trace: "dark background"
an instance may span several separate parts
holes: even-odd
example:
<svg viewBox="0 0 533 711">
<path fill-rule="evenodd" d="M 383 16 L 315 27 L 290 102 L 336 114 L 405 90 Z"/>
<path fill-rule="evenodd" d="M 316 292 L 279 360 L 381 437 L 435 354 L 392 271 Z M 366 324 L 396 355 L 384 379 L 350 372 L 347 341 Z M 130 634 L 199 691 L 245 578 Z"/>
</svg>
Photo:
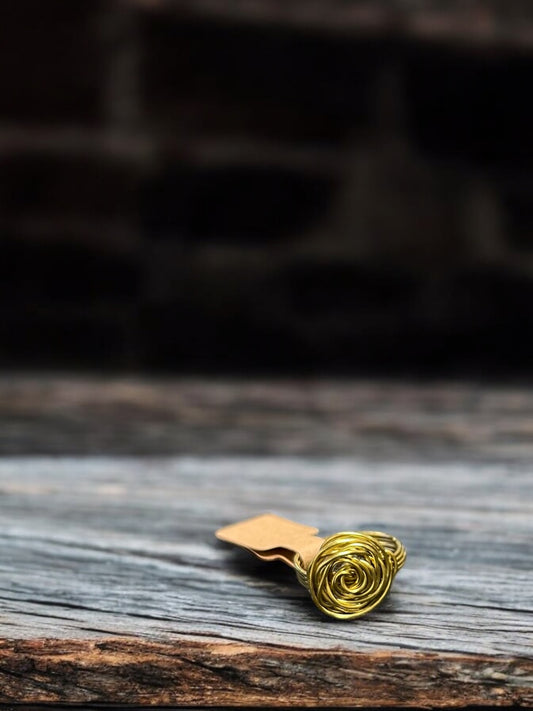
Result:
<svg viewBox="0 0 533 711">
<path fill-rule="evenodd" d="M 531 376 L 533 361 L 533 12 L 528 2 L 457 2 L 262 0 L 132 0 L 101 2 L 3 0 L 0 10 L 0 367 L 199 373 L 362 373 L 499 377 Z"/>
</svg>

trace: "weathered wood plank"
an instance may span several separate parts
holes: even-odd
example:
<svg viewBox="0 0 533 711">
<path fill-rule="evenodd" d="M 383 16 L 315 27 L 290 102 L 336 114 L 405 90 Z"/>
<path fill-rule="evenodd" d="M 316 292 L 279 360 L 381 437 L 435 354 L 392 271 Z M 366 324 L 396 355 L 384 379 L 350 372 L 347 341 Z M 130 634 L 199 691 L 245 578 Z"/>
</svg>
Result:
<svg viewBox="0 0 533 711">
<path fill-rule="evenodd" d="M 100 378 L 1 376 L 0 381 L 0 454 L 212 454 L 352 455 L 394 460 L 482 459 L 488 461 L 533 461 L 533 388 L 522 386 L 493 387 L 464 383 L 437 383 L 422 385 L 399 382 L 384 382 L 308 380 L 257 381 Z"/>
<path fill-rule="evenodd" d="M 315 651 L 269 646 L 186 642 L 179 645 L 148 643 L 141 645 L 127 640 L 111 640 L 102 642 L 61 643 L 57 641 L 21 642 L 0 645 L 0 657 L 5 675 L 24 676 L 25 689 L 17 695 L 16 686 L 11 701 L 27 701 L 29 688 L 36 697 L 52 702 L 84 703 L 88 700 L 130 704 L 133 698 L 137 704 L 169 704 L 184 703 L 192 705 L 250 705 L 283 707 L 306 706 L 386 706 L 452 708 L 483 703 L 495 706 L 527 704 L 522 667 L 514 660 L 476 656 L 466 658 L 459 655 L 385 654 L 361 654 L 343 651 Z"/>
<path fill-rule="evenodd" d="M 453 708 L 467 705 L 512 706 L 533 704 L 531 527 L 533 479 L 525 463 L 371 461 L 351 456 L 342 458 L 251 457 L 87 458 L 4 458 L 0 463 L 0 695 L 3 703 L 102 703 L 212 705 L 428 706 Z M 288 568 L 262 562 L 217 543 L 212 533 L 216 527 L 264 510 L 270 510 L 306 523 L 319 525 L 324 535 L 345 528 L 382 528 L 400 537 L 408 548 L 408 560 L 386 602 L 371 615 L 353 622 L 339 622 L 320 616 Z"/>
</svg>

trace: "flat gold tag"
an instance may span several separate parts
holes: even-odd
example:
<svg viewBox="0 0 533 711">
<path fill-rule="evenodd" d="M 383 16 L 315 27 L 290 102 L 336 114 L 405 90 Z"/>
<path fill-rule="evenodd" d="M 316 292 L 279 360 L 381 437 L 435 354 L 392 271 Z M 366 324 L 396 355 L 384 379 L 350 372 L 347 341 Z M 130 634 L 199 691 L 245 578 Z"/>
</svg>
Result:
<svg viewBox="0 0 533 711">
<path fill-rule="evenodd" d="M 305 565 L 313 559 L 323 542 L 322 538 L 316 536 L 318 529 L 291 521 L 273 514 L 267 513 L 219 529 L 215 534 L 218 539 L 247 549 L 263 560 L 268 561 L 279 559 L 294 567 L 294 557 L 298 554 Z"/>
</svg>

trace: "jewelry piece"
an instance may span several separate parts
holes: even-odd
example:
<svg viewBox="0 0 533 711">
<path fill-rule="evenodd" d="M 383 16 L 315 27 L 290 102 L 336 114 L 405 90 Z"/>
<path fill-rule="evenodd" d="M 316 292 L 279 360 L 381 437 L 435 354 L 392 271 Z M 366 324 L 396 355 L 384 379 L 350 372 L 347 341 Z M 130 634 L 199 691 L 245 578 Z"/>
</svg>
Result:
<svg viewBox="0 0 533 711">
<path fill-rule="evenodd" d="M 215 535 L 221 540 L 247 549 L 264 561 L 280 559 L 295 569 L 298 581 L 308 590 L 314 603 L 322 612 L 338 619 L 353 619 L 368 613 L 379 605 L 388 592 L 396 574 L 406 560 L 406 550 L 402 543 L 392 535 L 376 531 L 341 532 L 324 539 L 317 536 L 318 529 L 293 522 L 273 514 L 264 514 L 217 530 Z"/>
</svg>

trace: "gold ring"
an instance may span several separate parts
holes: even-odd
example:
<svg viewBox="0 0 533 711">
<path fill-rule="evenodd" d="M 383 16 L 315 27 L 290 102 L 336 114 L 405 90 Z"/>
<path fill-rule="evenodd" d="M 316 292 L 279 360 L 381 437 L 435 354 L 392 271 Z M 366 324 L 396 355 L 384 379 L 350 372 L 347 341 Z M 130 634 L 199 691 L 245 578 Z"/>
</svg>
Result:
<svg viewBox="0 0 533 711">
<path fill-rule="evenodd" d="M 353 619 L 366 614 L 379 605 L 388 592 L 396 574 L 406 560 L 406 550 L 402 543 L 392 535 L 377 531 L 339 532 L 325 539 L 317 553 L 305 569 L 300 555 L 296 554 L 293 562 L 298 580 L 309 592 L 315 604 L 322 612 L 338 619 Z"/>
</svg>

